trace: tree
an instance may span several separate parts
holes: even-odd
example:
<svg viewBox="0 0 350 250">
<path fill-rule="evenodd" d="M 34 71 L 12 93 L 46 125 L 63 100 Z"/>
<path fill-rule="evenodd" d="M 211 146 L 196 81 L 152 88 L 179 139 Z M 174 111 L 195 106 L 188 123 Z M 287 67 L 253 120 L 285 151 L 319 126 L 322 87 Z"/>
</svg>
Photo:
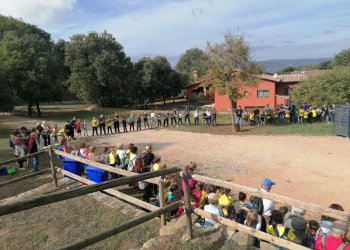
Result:
<svg viewBox="0 0 350 250">
<path fill-rule="evenodd" d="M 182 55 L 181 56 L 177 64 L 176 65 L 176 70 L 186 76 L 188 80 L 188 83 L 192 83 L 202 78 L 206 72 L 208 65 L 208 59 L 206 55 L 203 50 L 196 48 L 192 48 L 187 50 L 186 50 L 184 54 Z M 197 78 L 194 77 L 194 73 L 196 74 Z"/>
<path fill-rule="evenodd" d="M 69 90 L 82 100 L 94 102 L 101 106 L 113 106 L 127 103 L 128 97 L 128 87 L 132 78 L 133 68 L 130 58 L 125 55 L 122 45 L 116 41 L 112 35 L 105 31 L 99 34 L 95 32 L 91 32 L 86 35 L 80 34 L 74 35 L 65 47 L 65 62 L 72 73 L 66 83 L 69 87 Z"/>
<path fill-rule="evenodd" d="M 350 66 L 350 49 L 345 49 L 336 55 L 332 63 L 334 67 L 343 66 Z"/>
<path fill-rule="evenodd" d="M 306 103 L 316 106 L 321 106 L 325 104 L 329 105 L 335 103 L 341 104 L 350 102 L 350 74 L 349 67 L 340 67 L 342 68 L 337 68 L 318 76 L 311 77 L 302 82 L 300 85 L 292 90 L 291 95 L 292 101 L 297 105 L 302 105 Z"/>
<path fill-rule="evenodd" d="M 10 17 L 0 16 L 0 66 L 6 81 L 15 95 L 17 97 L 24 101 L 28 104 L 28 115 L 32 116 L 32 105 L 36 105 L 38 111 L 38 115 L 41 116 L 40 107 L 40 102 L 45 101 L 59 100 L 61 96 L 60 92 L 61 88 L 59 81 L 60 76 L 57 62 L 55 61 L 53 47 L 54 45 L 49 34 L 33 25 L 28 24 Z"/>
<path fill-rule="evenodd" d="M 287 67 L 283 69 L 282 69 L 280 73 L 283 74 L 290 74 L 290 73 L 295 71 L 295 68 L 293 67 Z"/>
<path fill-rule="evenodd" d="M 319 63 L 318 68 L 320 70 L 324 70 L 331 69 L 332 65 L 331 66 L 331 61 L 329 60 L 327 61 L 323 61 Z"/>
<path fill-rule="evenodd" d="M 207 72 L 205 76 L 205 85 L 210 86 L 216 92 L 223 95 L 228 95 L 231 103 L 232 125 L 234 127 L 235 119 L 234 109 L 237 99 L 242 97 L 243 89 L 248 86 L 255 86 L 258 82 L 258 77 L 261 72 L 261 68 L 258 64 L 252 63 L 251 56 L 251 48 L 245 40 L 244 35 L 233 35 L 230 32 L 224 35 L 224 42 L 220 43 L 212 43 L 208 42 L 206 52 L 209 59 L 209 64 Z"/>
</svg>

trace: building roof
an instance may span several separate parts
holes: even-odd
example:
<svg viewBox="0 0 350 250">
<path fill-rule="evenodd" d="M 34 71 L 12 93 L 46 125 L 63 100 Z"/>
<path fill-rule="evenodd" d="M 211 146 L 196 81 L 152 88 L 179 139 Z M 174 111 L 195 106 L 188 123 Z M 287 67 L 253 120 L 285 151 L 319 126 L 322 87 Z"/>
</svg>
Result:
<svg viewBox="0 0 350 250">
<path fill-rule="evenodd" d="M 290 73 L 292 74 L 288 74 L 276 75 L 278 74 L 272 75 L 262 74 L 260 77 L 263 79 L 272 81 L 277 82 L 286 82 L 284 83 L 291 82 L 300 82 L 308 78 L 308 77 L 320 75 L 328 71 L 326 70 L 314 70 L 310 71 L 297 71 Z"/>
</svg>

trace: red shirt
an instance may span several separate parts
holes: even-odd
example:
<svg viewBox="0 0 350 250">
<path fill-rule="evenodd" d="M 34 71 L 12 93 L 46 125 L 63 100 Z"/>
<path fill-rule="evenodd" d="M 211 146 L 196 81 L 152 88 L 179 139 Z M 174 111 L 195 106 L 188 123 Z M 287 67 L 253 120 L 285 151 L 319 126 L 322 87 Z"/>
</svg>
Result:
<svg viewBox="0 0 350 250">
<path fill-rule="evenodd" d="M 75 129 L 77 130 L 81 130 L 81 124 L 79 121 L 77 124 L 76 122 Z"/>
<path fill-rule="evenodd" d="M 324 249 L 329 250 L 336 250 L 339 245 L 343 242 L 343 239 L 336 237 L 332 235 L 326 237 L 325 246 L 326 248 Z M 321 242 L 322 236 L 321 234 L 316 240 L 315 245 L 315 250 L 322 250 Z M 347 250 L 350 250 L 350 246 L 347 246 L 343 249 Z"/>
</svg>

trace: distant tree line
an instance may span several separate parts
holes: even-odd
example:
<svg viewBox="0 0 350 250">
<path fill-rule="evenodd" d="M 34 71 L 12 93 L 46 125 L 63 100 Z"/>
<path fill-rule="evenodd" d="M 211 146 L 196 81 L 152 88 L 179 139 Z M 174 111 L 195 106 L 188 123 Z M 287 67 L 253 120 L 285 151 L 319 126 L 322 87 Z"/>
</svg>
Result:
<svg viewBox="0 0 350 250">
<path fill-rule="evenodd" d="M 106 32 L 101 33 L 91 32 L 87 34 L 77 34 L 72 36 L 69 41 L 60 40 L 52 41 L 50 34 L 35 26 L 14 18 L 0 15 L 0 111 L 11 111 L 15 105 L 22 103 L 28 105 L 28 115 L 32 116 L 32 107 L 36 106 L 40 117 L 40 103 L 47 102 L 60 101 L 64 93 L 69 91 L 82 100 L 95 103 L 101 106 L 114 106 L 138 104 L 145 108 L 149 102 L 159 99 L 165 100 L 178 95 L 188 79 L 184 74 L 173 69 L 165 57 L 157 56 L 153 58 L 144 58 L 136 63 L 132 63 L 129 57 L 125 54 L 123 46 L 110 34 Z"/>
</svg>

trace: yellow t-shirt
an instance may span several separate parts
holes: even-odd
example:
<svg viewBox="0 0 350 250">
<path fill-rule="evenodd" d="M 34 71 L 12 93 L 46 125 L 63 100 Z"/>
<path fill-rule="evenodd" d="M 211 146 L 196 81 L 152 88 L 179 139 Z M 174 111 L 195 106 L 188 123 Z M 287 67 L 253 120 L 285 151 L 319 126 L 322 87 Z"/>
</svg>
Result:
<svg viewBox="0 0 350 250">
<path fill-rule="evenodd" d="M 303 117 L 304 115 L 304 109 L 299 109 L 299 117 Z"/>
<path fill-rule="evenodd" d="M 111 152 L 109 155 L 109 164 L 113 165 L 113 163 L 114 165 L 116 161 L 116 157 L 115 154 Z"/>
<path fill-rule="evenodd" d="M 160 169 L 160 164 L 159 163 L 155 163 L 153 166 L 153 171 L 159 171 Z"/>
<path fill-rule="evenodd" d="M 304 113 L 304 117 L 305 119 L 308 118 L 308 112 L 306 110 Z"/>
<path fill-rule="evenodd" d="M 254 120 L 254 113 L 252 111 L 249 115 L 249 120 Z"/>
<path fill-rule="evenodd" d="M 111 127 L 112 126 L 112 122 L 113 121 L 109 120 L 106 122 L 107 126 L 107 127 Z"/>
<path fill-rule="evenodd" d="M 199 207 L 202 207 L 200 206 L 204 205 L 204 203 L 208 195 L 209 194 L 205 191 L 201 191 L 201 194 L 199 203 Z"/>
<path fill-rule="evenodd" d="M 233 200 L 231 196 L 224 194 L 223 194 L 219 197 L 218 204 L 220 206 L 229 206 L 233 205 Z"/>
<path fill-rule="evenodd" d="M 98 120 L 97 119 L 93 119 L 92 122 L 92 127 L 98 127 Z"/>
<path fill-rule="evenodd" d="M 287 235 L 288 240 L 290 241 L 294 241 L 295 237 L 296 237 L 293 232 L 294 231 L 290 230 L 289 231 Z M 275 236 L 275 231 L 274 233 L 273 225 L 270 225 L 267 229 L 267 233 L 271 235 Z M 286 228 L 283 226 L 277 226 L 277 230 L 278 230 L 280 236 L 283 235 L 284 232 Z"/>
<path fill-rule="evenodd" d="M 312 112 L 312 116 L 314 119 L 317 115 L 317 111 L 313 109 Z"/>
<path fill-rule="evenodd" d="M 288 112 L 290 111 L 286 112 L 285 116 L 286 118 L 290 118 L 290 112 Z"/>
</svg>

